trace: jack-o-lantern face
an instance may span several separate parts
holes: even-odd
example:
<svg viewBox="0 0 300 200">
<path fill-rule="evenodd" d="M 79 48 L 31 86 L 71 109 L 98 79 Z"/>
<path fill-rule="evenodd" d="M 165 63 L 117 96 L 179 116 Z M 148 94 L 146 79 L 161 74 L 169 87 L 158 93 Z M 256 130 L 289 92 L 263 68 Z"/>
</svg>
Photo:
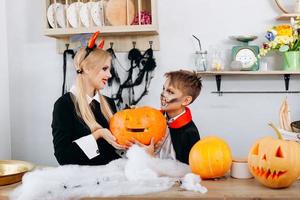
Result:
<svg viewBox="0 0 300 200">
<path fill-rule="evenodd" d="M 271 137 L 264 137 L 256 142 L 256 143 L 251 149 L 248 156 L 248 160 L 249 168 L 254 177 L 260 182 L 264 185 L 271 188 L 282 188 L 290 186 L 300 175 L 300 145 L 295 142 L 276 139 L 274 139 Z"/>
<path fill-rule="evenodd" d="M 154 139 L 154 143 L 156 143 L 162 138 L 163 138 L 166 133 L 166 119 L 160 111 L 150 107 L 139 107 L 141 108 L 127 109 L 118 112 L 114 115 L 110 121 L 110 129 L 113 135 L 117 138 L 117 142 L 123 145 L 132 140 L 133 138 L 142 143 L 146 145 L 150 143 L 152 136 Z"/>
</svg>

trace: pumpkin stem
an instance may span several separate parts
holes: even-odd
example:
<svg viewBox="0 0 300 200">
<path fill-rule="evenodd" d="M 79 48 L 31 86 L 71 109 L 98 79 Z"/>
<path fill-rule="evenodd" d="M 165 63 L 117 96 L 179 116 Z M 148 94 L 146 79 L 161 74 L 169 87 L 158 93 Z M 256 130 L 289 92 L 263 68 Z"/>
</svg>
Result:
<svg viewBox="0 0 300 200">
<path fill-rule="evenodd" d="M 281 133 L 275 125 L 271 122 L 267 124 L 271 127 L 272 127 L 276 134 L 278 138 L 278 139 L 283 140 L 282 134 Z"/>
</svg>

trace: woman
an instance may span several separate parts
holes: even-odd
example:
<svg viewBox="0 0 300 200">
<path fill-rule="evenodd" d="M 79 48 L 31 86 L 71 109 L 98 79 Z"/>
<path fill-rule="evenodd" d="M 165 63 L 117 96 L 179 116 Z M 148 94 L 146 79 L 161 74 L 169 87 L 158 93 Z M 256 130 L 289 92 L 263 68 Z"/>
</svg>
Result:
<svg viewBox="0 0 300 200">
<path fill-rule="evenodd" d="M 115 138 L 108 129 L 109 121 L 116 109 L 115 105 L 113 100 L 100 94 L 99 90 L 103 89 L 111 76 L 110 72 L 111 58 L 109 53 L 101 49 L 95 48 L 94 43 L 91 47 L 83 48 L 78 51 L 74 59 L 74 64 L 77 72 L 76 85 L 71 88 L 71 91 L 59 98 L 54 105 L 52 127 L 53 140 L 56 160 L 62 165 L 67 164 L 92 165 L 102 165 L 121 157 L 116 153 L 116 149 L 124 149 L 128 147 L 117 144 Z"/>
</svg>

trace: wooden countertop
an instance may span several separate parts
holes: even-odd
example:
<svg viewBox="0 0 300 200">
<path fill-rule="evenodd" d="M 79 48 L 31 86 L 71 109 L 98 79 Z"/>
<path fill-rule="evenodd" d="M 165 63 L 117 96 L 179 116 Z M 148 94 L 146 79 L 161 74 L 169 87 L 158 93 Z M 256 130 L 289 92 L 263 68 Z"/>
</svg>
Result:
<svg viewBox="0 0 300 200">
<path fill-rule="evenodd" d="M 99 200 L 103 199 L 110 200 L 128 200 L 132 199 L 137 200 L 168 200 L 197 199 L 257 199 L 276 199 L 289 200 L 300 199 L 300 180 L 296 181 L 291 187 L 283 189 L 270 189 L 263 186 L 259 183 L 253 179 L 235 179 L 228 177 L 223 179 L 217 180 L 202 181 L 202 185 L 208 187 L 208 192 L 204 194 L 182 190 L 179 186 L 175 186 L 169 190 L 164 192 L 154 193 L 144 195 L 128 196 L 117 197 L 107 198 L 83 198 L 86 200 Z M 0 200 L 7 200 L 9 192 L 19 185 L 21 183 L 0 187 Z"/>
</svg>

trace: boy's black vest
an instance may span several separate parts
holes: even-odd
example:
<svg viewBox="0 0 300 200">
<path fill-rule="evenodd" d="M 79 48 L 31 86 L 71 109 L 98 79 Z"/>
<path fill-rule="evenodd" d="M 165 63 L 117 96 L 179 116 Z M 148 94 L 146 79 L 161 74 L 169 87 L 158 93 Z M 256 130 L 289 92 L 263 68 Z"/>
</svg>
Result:
<svg viewBox="0 0 300 200">
<path fill-rule="evenodd" d="M 200 136 L 197 128 L 192 119 L 192 117 L 190 109 L 186 107 L 186 112 L 182 115 L 172 122 L 168 124 L 169 129 L 172 142 L 176 155 L 176 159 L 184 163 L 189 164 L 188 159 L 189 161 L 189 153 L 191 149 L 196 142 L 200 140 Z"/>
</svg>

